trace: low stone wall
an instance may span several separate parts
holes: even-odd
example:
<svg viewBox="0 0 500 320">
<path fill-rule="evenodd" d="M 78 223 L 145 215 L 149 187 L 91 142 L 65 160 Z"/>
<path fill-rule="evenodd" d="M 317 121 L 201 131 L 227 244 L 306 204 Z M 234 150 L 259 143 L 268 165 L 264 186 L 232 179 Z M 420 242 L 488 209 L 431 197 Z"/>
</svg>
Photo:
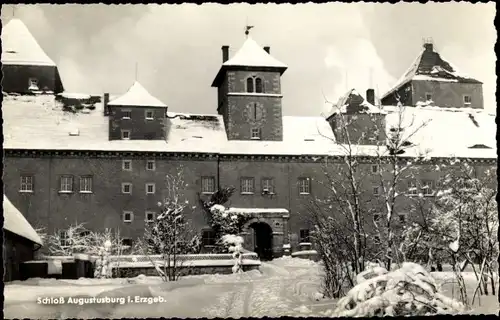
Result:
<svg viewBox="0 0 500 320">
<path fill-rule="evenodd" d="M 210 265 L 204 266 L 199 265 L 197 266 L 182 266 L 178 267 L 178 271 L 181 276 L 191 275 L 214 274 L 231 274 L 233 265 L 229 265 L 221 266 L 223 265 L 211 266 Z M 151 265 L 149 266 L 142 266 L 134 267 L 120 266 L 112 268 L 113 277 L 128 278 L 135 277 L 142 274 L 148 276 L 158 276 L 157 270 Z M 261 263 L 257 264 L 248 264 L 242 266 L 243 271 L 258 270 Z M 159 267 L 163 272 L 163 267 Z"/>
<path fill-rule="evenodd" d="M 40 257 L 41 260 L 28 262 L 25 269 L 26 273 L 25 278 L 35 277 L 30 273 L 36 273 L 36 277 L 53 277 L 65 279 L 77 279 L 80 277 L 92 278 L 96 261 L 99 257 L 83 254 L 76 254 L 73 256 L 44 256 Z M 235 264 L 231 254 L 194 254 L 192 255 L 180 255 L 176 257 L 180 275 L 221 274 L 227 274 L 232 273 L 232 268 Z M 141 274 L 153 276 L 158 276 L 157 270 L 153 265 L 154 262 L 162 271 L 165 262 L 160 255 L 153 255 L 149 256 L 139 255 L 124 255 L 120 256 L 109 256 L 113 277 L 134 277 Z M 256 253 L 243 253 L 242 268 L 246 271 L 258 269 L 261 263 Z M 54 275 L 47 274 L 47 265 L 55 262 L 62 263 L 63 269 L 62 274 Z M 39 267 L 36 264 L 44 264 Z"/>
<path fill-rule="evenodd" d="M 306 250 L 304 251 L 297 251 L 291 254 L 291 255 L 293 258 L 297 258 L 308 259 L 314 261 L 318 261 L 319 259 L 319 257 L 317 251 L 313 250 Z"/>
</svg>

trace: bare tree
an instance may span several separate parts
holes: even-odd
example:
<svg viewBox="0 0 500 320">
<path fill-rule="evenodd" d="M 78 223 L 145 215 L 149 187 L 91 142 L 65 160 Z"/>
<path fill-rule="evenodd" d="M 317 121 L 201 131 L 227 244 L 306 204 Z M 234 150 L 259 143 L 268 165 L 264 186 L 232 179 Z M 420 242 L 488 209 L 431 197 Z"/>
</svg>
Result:
<svg viewBox="0 0 500 320">
<path fill-rule="evenodd" d="M 189 202 L 184 195 L 187 185 L 184 180 L 183 171 L 181 168 L 176 174 L 166 176 L 166 194 L 164 203 L 158 203 L 162 208 L 161 212 L 154 221 L 147 224 L 143 244 L 144 253 L 149 257 L 150 261 L 154 266 L 158 274 L 166 281 L 177 281 L 181 275 L 182 265 L 184 261 L 181 257 L 182 254 L 188 254 L 198 252 L 200 244 L 199 237 L 191 231 L 189 225 L 185 218 L 186 211 L 188 208 Z M 156 261 L 151 258 L 150 254 L 157 254 L 161 255 L 162 265 L 158 266 Z"/>
</svg>

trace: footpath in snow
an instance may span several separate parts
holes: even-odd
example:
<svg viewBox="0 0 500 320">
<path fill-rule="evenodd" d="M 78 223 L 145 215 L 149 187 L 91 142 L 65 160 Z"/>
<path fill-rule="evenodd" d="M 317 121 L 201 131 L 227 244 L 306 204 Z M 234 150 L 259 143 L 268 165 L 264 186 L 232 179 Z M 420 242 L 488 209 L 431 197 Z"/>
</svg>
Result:
<svg viewBox="0 0 500 320">
<path fill-rule="evenodd" d="M 316 303 L 318 297 L 319 269 L 316 263 L 307 260 L 284 258 L 261 264 L 261 271 L 251 271 L 240 274 L 222 275 L 206 275 L 186 277 L 177 282 L 163 283 L 160 278 L 139 276 L 131 279 L 86 279 L 72 280 L 32 279 L 7 285 L 4 292 L 5 298 L 4 314 L 8 318 L 82 318 L 105 317 L 207 317 L 259 317 L 268 316 L 299 315 L 307 309 L 304 305 Z M 37 297 L 74 297 L 82 297 L 163 297 L 166 302 L 149 304 L 145 303 L 139 304 L 134 303 L 90 304 L 77 305 L 73 304 L 38 304 Z"/>
</svg>

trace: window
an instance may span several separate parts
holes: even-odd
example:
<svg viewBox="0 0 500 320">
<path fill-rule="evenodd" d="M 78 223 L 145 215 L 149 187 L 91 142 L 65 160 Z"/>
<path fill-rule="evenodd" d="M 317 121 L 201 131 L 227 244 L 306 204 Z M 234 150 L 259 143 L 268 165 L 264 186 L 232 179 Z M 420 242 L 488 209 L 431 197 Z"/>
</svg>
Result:
<svg viewBox="0 0 500 320">
<path fill-rule="evenodd" d="M 254 92 L 254 79 L 250 77 L 251 78 L 247 78 L 247 83 L 246 81 L 247 88 L 247 92 Z"/>
<path fill-rule="evenodd" d="M 202 231 L 202 245 L 205 246 L 215 246 L 216 242 L 215 233 L 213 230 L 209 229 Z"/>
<path fill-rule="evenodd" d="M 29 87 L 28 90 L 39 90 L 38 83 L 38 79 L 36 78 L 29 78 L 29 82 L 28 83 Z"/>
<path fill-rule="evenodd" d="M 122 170 L 129 171 L 133 170 L 132 169 L 132 160 L 123 160 L 122 163 Z"/>
<path fill-rule="evenodd" d="M 263 83 L 261 78 L 256 78 L 255 81 L 255 92 L 258 93 L 263 93 Z"/>
<path fill-rule="evenodd" d="M 377 164 L 375 164 L 371 166 L 371 172 L 375 174 L 379 172 L 379 165 Z"/>
<path fill-rule="evenodd" d="M 432 101 L 432 94 L 430 93 L 426 93 L 425 96 L 426 101 Z"/>
<path fill-rule="evenodd" d="M 300 243 L 310 243 L 310 230 L 308 229 L 301 229 L 300 232 Z"/>
<path fill-rule="evenodd" d="M 130 130 L 122 130 L 121 133 L 121 138 L 125 140 L 131 139 L 130 138 L 130 134 L 131 134 Z"/>
<path fill-rule="evenodd" d="M 146 170 L 150 171 L 154 171 L 155 169 L 155 160 L 147 160 L 146 165 Z"/>
<path fill-rule="evenodd" d="M 64 248 L 64 247 L 68 247 L 70 244 L 69 238 L 68 234 L 66 230 L 60 230 L 58 233 L 59 238 L 60 246 Z"/>
<path fill-rule="evenodd" d="M 90 176 L 81 176 L 80 179 L 80 193 L 92 193 L 92 177 Z"/>
<path fill-rule="evenodd" d="M 155 184 L 153 183 L 146 183 L 146 194 L 154 194 L 155 192 Z"/>
<path fill-rule="evenodd" d="M 411 196 L 418 195 L 418 193 L 417 186 L 415 181 L 409 181 L 408 184 L 408 194 Z"/>
<path fill-rule="evenodd" d="M 432 196 L 434 193 L 434 181 L 430 180 L 423 180 L 422 183 L 422 191 L 425 196 Z"/>
<path fill-rule="evenodd" d="M 406 223 L 406 214 L 398 214 L 399 222 L 403 224 Z"/>
<path fill-rule="evenodd" d="M 123 214 L 123 222 L 132 222 L 133 220 L 133 213 L 129 211 L 124 211 Z"/>
<path fill-rule="evenodd" d="M 122 248 L 123 249 L 128 249 L 132 247 L 133 243 L 132 239 L 128 238 L 124 238 L 123 240 L 122 238 L 122 244 L 121 242 Z"/>
<path fill-rule="evenodd" d="M 244 194 L 253 194 L 254 192 L 254 178 L 248 177 L 244 177 L 246 178 L 241 178 L 241 193 Z"/>
<path fill-rule="evenodd" d="M 265 194 L 274 194 L 274 179 L 270 178 L 263 178 L 262 181 L 262 193 Z"/>
<path fill-rule="evenodd" d="M 132 114 L 130 110 L 123 110 L 122 113 L 122 119 L 129 120 L 127 119 L 131 119 Z"/>
<path fill-rule="evenodd" d="M 73 177 L 71 176 L 62 176 L 60 179 L 60 192 L 63 193 L 69 193 L 73 192 Z"/>
<path fill-rule="evenodd" d="M 130 183 L 122 183 L 122 193 L 125 194 L 131 194 L 132 192 L 132 184 Z"/>
<path fill-rule="evenodd" d="M 372 187 L 373 195 L 376 196 L 380 195 L 380 187 L 378 186 L 374 186 Z"/>
<path fill-rule="evenodd" d="M 379 222 L 381 217 L 382 216 L 378 213 L 374 213 L 373 216 L 374 223 L 375 222 Z"/>
<path fill-rule="evenodd" d="M 148 222 L 153 222 L 155 220 L 155 216 L 156 216 L 155 212 L 149 211 L 148 210 L 145 214 L 145 221 Z"/>
<path fill-rule="evenodd" d="M 215 178 L 213 177 L 202 177 L 202 193 L 209 194 L 214 193 L 215 191 Z"/>
<path fill-rule="evenodd" d="M 148 120 L 154 120 L 154 111 L 150 110 L 146 110 L 145 113 L 145 119 Z"/>
<path fill-rule="evenodd" d="M 377 244 L 381 243 L 380 242 L 380 237 L 378 235 L 374 235 L 374 242 Z"/>
<path fill-rule="evenodd" d="M 263 93 L 264 91 L 264 85 L 262 79 L 254 76 L 252 77 L 247 78 L 246 82 L 247 92 L 252 93 L 254 92 L 259 93 Z"/>
<path fill-rule="evenodd" d="M 87 230 L 81 232 L 78 234 L 82 237 L 87 237 L 91 235 L 91 232 Z"/>
<path fill-rule="evenodd" d="M 33 192 L 33 176 L 21 176 L 20 181 L 20 192 Z"/>
<path fill-rule="evenodd" d="M 472 101 L 472 99 L 470 95 L 464 95 L 463 99 L 464 101 L 464 105 L 468 106 L 471 105 Z"/>
<path fill-rule="evenodd" d="M 298 183 L 299 190 L 299 194 L 310 194 L 310 179 L 308 178 L 299 178 Z"/>
<path fill-rule="evenodd" d="M 251 131 L 251 139 L 261 139 L 261 129 L 259 128 L 252 128 Z"/>
</svg>

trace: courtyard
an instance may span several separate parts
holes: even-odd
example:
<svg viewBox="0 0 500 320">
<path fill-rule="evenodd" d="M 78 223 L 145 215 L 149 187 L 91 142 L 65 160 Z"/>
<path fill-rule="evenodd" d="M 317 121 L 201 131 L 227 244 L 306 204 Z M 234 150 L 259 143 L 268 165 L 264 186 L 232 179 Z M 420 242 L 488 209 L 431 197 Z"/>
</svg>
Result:
<svg viewBox="0 0 500 320">
<path fill-rule="evenodd" d="M 321 265 L 309 260 L 294 258 L 281 258 L 263 263 L 260 269 L 239 274 L 187 276 L 176 282 L 164 282 L 158 277 L 139 276 L 134 278 L 62 280 L 48 279 L 30 279 L 26 281 L 15 281 L 6 285 L 4 290 L 5 302 L 4 313 L 6 318 L 100 318 L 185 317 L 232 318 L 246 317 L 315 316 L 320 317 L 331 316 L 336 301 L 322 298 L 321 292 Z M 475 314 L 496 314 L 499 308 L 496 295 L 488 295 L 476 300 L 471 312 Z M 457 298 L 458 290 L 453 284 L 453 276 L 451 272 L 433 272 L 432 274 L 442 285 L 443 290 L 447 296 Z M 476 283 L 473 272 L 463 272 L 471 299 Z M 110 303 L 74 303 L 80 298 L 91 297 L 109 298 Z M 57 299 L 64 298 L 65 303 L 60 304 L 40 303 L 39 298 L 51 298 Z M 143 299 L 134 302 L 135 296 Z M 152 301 L 153 297 L 164 302 Z M 72 303 L 68 297 L 76 298 Z M 130 296 L 132 302 L 127 301 Z"/>
</svg>

